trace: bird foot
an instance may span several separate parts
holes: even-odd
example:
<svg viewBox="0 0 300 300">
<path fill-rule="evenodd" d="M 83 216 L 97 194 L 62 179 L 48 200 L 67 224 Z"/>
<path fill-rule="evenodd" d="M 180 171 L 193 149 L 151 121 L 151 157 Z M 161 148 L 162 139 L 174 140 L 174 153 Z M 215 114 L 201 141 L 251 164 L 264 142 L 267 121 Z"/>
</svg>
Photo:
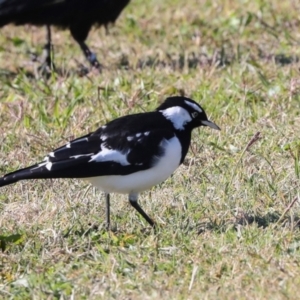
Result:
<svg viewBox="0 0 300 300">
<path fill-rule="evenodd" d="M 102 73 L 102 65 L 99 64 L 99 66 L 92 66 L 92 68 L 89 68 L 84 65 L 81 63 L 77 62 L 78 67 L 77 72 L 77 74 L 81 77 L 87 76 L 87 75 L 91 73 L 96 75 L 100 75 L 98 74 Z"/>
</svg>

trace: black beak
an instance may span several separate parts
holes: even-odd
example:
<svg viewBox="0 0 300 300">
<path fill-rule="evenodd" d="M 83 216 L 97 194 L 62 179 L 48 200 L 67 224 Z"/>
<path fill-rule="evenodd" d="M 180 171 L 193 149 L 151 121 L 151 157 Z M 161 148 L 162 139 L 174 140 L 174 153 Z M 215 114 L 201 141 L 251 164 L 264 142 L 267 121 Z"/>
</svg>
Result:
<svg viewBox="0 0 300 300">
<path fill-rule="evenodd" d="M 201 124 L 205 126 L 208 126 L 212 128 L 217 130 L 221 130 L 216 124 L 208 120 L 204 120 L 206 121 L 201 121 Z"/>
</svg>

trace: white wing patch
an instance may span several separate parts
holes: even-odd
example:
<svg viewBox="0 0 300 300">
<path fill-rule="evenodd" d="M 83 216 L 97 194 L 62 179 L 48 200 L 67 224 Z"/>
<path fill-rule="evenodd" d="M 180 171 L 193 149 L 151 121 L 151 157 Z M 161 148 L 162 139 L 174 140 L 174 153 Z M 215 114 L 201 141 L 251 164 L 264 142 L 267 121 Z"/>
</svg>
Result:
<svg viewBox="0 0 300 300">
<path fill-rule="evenodd" d="M 77 143 L 84 142 L 82 141 L 88 142 L 88 138 L 86 137 L 82 138 L 80 138 L 77 140 L 72 141 L 67 144 L 66 147 L 67 148 L 71 148 L 72 146 L 73 145 Z"/>
<path fill-rule="evenodd" d="M 175 128 L 176 129 L 180 130 L 184 130 L 184 126 L 189 122 L 192 120 L 192 119 L 190 115 L 187 110 L 181 107 L 177 106 L 169 108 L 160 111 L 164 116 L 172 122 Z"/>
<path fill-rule="evenodd" d="M 144 138 L 150 134 L 150 131 L 145 131 L 147 132 L 139 132 L 134 135 L 130 136 L 127 136 L 127 141 L 129 142 L 133 141 L 142 142 Z"/>
<path fill-rule="evenodd" d="M 91 155 L 91 160 L 88 162 L 94 162 L 92 161 L 100 162 L 109 161 L 113 161 L 119 163 L 124 166 L 129 165 L 129 163 L 127 160 L 127 156 L 129 152 L 128 150 L 126 153 L 118 151 L 119 150 L 109 149 L 104 146 L 102 146 L 101 149 L 101 151 L 96 154 L 92 156 Z"/>
<path fill-rule="evenodd" d="M 127 139 L 129 141 L 131 141 L 135 138 L 132 136 L 128 136 Z"/>
<path fill-rule="evenodd" d="M 90 153 L 88 154 L 74 155 L 69 157 L 69 158 L 73 158 L 78 159 L 76 158 L 87 156 L 91 156 L 92 158 L 93 153 Z"/>
<path fill-rule="evenodd" d="M 49 161 L 46 165 L 46 168 L 50 171 L 52 167 L 52 163 L 50 162 Z"/>
<path fill-rule="evenodd" d="M 194 103 L 187 100 L 183 101 L 189 106 L 194 109 L 194 110 L 199 112 L 202 113 L 203 111 L 198 105 Z"/>
<path fill-rule="evenodd" d="M 47 157 L 45 157 L 44 161 L 38 164 L 36 167 L 30 169 L 33 170 L 34 170 L 44 166 L 50 171 L 52 167 L 52 162 L 49 162 L 49 158 Z"/>
</svg>

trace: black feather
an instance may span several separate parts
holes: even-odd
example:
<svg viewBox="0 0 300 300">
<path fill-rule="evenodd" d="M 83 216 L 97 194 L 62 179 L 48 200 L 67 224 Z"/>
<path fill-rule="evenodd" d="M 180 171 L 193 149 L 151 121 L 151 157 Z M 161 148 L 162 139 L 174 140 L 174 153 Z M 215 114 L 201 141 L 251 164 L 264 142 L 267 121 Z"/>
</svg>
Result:
<svg viewBox="0 0 300 300">
<path fill-rule="evenodd" d="M 0 179 L 0 187 L 26 179 L 67 178 L 82 178 L 107 175 L 126 175 L 150 168 L 155 163 L 154 158 L 163 156 L 163 150 L 160 146 L 161 140 L 174 137 L 174 132 L 172 126 L 161 114 L 154 112 L 149 113 L 139 114 L 122 117 L 112 121 L 105 126 L 101 127 L 95 132 L 76 139 L 52 152 L 40 163 L 8 174 Z M 125 166 L 113 161 L 91 161 L 93 156 L 100 152 L 103 147 L 127 153 L 127 160 L 129 164 Z M 51 169 L 47 169 L 47 163 L 51 163 Z"/>
<path fill-rule="evenodd" d="M 0 27 L 10 23 L 18 25 L 30 24 L 37 25 L 53 25 L 69 29 L 73 37 L 79 44 L 87 58 L 92 62 L 93 58 L 97 61 L 84 42 L 87 37 L 90 30 L 93 25 L 99 26 L 103 25 L 106 26 L 110 23 L 114 23 L 123 9 L 124 9 L 130 0 L 0 0 Z"/>
<path fill-rule="evenodd" d="M 0 187 L 25 179 L 54 178 L 84 178 L 106 193 L 106 222 L 108 230 L 110 226 L 110 206 L 109 193 L 114 192 L 128 194 L 130 203 L 145 219 L 154 228 L 155 224 L 140 206 L 137 201 L 138 192 L 148 189 L 169 177 L 184 160 L 191 140 L 191 133 L 193 129 L 202 126 L 208 126 L 215 129 L 220 129 L 217 125 L 207 119 L 205 112 L 197 103 L 190 99 L 182 97 L 170 97 L 153 112 L 130 115 L 116 119 L 101 127 L 94 132 L 72 141 L 48 154 L 42 162 L 36 165 L 10 173 L 0 179 Z"/>
<path fill-rule="evenodd" d="M 197 118 L 191 119 L 184 129 L 176 129 L 173 124 L 160 110 L 164 110 L 175 107 L 182 107 L 187 112 L 193 112 L 193 105 L 197 103 L 189 99 L 183 98 L 173 97 L 167 99 L 156 111 L 129 115 L 118 118 L 101 127 L 94 132 L 74 140 L 48 154 L 43 161 L 38 164 L 10 173 L 0 179 L 0 187 L 25 179 L 56 178 L 82 178 L 115 175 L 127 175 L 154 167 L 158 160 L 164 156 L 165 149 L 162 142 L 168 141 L 174 137 L 178 139 L 181 145 L 181 152 L 180 163 L 182 163 L 187 153 L 190 144 L 192 129 L 197 127 L 202 126 L 202 121 L 207 121 L 207 117 L 204 111 L 201 110 L 199 105 Z M 214 124 L 214 128 L 219 128 Z"/>
</svg>

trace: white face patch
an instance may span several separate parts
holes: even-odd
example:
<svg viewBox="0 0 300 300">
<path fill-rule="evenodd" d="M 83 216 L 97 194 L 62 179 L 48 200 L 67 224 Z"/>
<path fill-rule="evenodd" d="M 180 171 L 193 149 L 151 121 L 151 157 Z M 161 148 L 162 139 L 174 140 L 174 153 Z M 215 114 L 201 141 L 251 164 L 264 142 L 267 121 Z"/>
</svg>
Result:
<svg viewBox="0 0 300 300">
<path fill-rule="evenodd" d="M 91 160 L 88 162 L 97 161 L 95 162 L 113 161 L 119 163 L 124 166 L 129 165 L 129 161 L 128 163 L 127 158 L 128 151 L 127 153 L 123 153 L 117 150 L 105 148 L 106 147 L 102 146 L 102 150 L 98 153 L 92 156 Z"/>
<path fill-rule="evenodd" d="M 160 111 L 164 116 L 172 122 L 176 130 L 184 130 L 184 126 L 193 119 L 191 117 L 187 110 L 181 107 L 177 106 L 169 108 Z"/>
<path fill-rule="evenodd" d="M 198 105 L 187 100 L 183 101 L 189 106 L 194 109 L 194 110 L 199 112 L 202 113 L 203 111 L 202 110 Z"/>
</svg>

